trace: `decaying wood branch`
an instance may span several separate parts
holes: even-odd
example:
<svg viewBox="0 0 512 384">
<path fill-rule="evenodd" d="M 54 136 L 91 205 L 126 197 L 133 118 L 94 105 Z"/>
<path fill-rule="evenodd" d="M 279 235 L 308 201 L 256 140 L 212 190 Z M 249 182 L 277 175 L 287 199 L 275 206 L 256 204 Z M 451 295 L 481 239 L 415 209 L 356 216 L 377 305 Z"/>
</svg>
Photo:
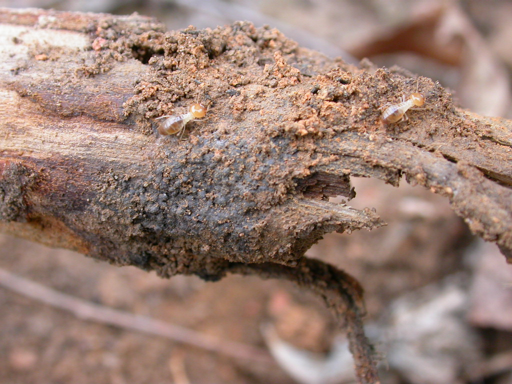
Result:
<svg viewBox="0 0 512 384">
<path fill-rule="evenodd" d="M 286 277 L 288 269 L 305 265 L 304 252 L 327 232 L 374 228 L 383 224 L 372 210 L 359 211 L 327 200 L 330 196 L 354 197 L 349 176 L 376 177 L 396 186 L 402 176 L 450 199 L 454 211 L 464 218 L 474 233 L 496 243 L 512 263 L 512 125 L 510 121 L 480 117 L 455 107 L 448 92 L 427 78 L 409 78 L 404 73 L 362 65 L 360 69 L 301 48 L 272 28 L 257 29 L 247 22 L 213 30 L 166 32 L 164 27 L 150 18 L 5 9 L 0 10 L 1 65 L 0 80 L 0 230 L 55 246 L 69 248 L 118 265 L 134 265 L 167 277 L 185 272 L 215 281 L 230 271 L 256 274 L 265 265 L 282 271 L 271 275 Z M 153 125 L 158 116 L 185 112 L 192 102 L 201 102 L 209 107 L 206 119 L 189 123 L 184 139 L 158 135 Z M 380 121 L 381 108 L 418 90 L 426 96 L 426 109 L 411 112 L 409 120 L 385 127 Z M 358 300 L 342 287 L 352 306 Z"/>
</svg>

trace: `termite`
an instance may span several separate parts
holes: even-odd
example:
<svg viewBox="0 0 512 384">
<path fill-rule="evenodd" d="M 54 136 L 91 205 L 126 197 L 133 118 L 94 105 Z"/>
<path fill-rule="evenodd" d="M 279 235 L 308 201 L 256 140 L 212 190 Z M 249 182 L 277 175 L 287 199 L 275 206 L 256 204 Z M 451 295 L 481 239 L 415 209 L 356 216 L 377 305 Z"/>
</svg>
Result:
<svg viewBox="0 0 512 384">
<path fill-rule="evenodd" d="M 408 100 L 404 100 L 400 103 L 391 105 L 384 110 L 382 114 L 381 118 L 384 124 L 392 124 L 397 122 L 403 119 L 407 120 L 406 112 L 410 109 L 414 107 L 422 107 L 425 102 L 425 98 L 420 92 L 416 92 L 411 94 Z"/>
<path fill-rule="evenodd" d="M 180 133 L 183 134 L 186 124 L 191 121 L 205 117 L 207 112 L 207 108 L 201 104 L 196 104 L 191 105 L 188 113 L 177 115 L 169 115 L 161 116 L 155 120 L 162 120 L 158 122 L 158 132 L 163 135 L 172 135 Z"/>
</svg>

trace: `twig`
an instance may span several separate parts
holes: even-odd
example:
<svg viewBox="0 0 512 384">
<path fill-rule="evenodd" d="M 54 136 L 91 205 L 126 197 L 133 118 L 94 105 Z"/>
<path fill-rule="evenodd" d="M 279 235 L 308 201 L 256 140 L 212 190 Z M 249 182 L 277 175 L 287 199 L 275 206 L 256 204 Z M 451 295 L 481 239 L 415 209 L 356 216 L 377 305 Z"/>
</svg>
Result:
<svg viewBox="0 0 512 384">
<path fill-rule="evenodd" d="M 174 341 L 190 345 L 236 358 L 244 359 L 266 364 L 270 364 L 274 361 L 266 351 L 244 344 L 220 339 L 179 326 L 144 316 L 137 315 L 96 304 L 68 295 L 18 276 L 0 268 L 0 284 L 6 288 L 54 307 L 69 311 L 77 317 L 86 320 L 90 320 L 127 329 L 167 338 Z"/>
<path fill-rule="evenodd" d="M 297 267 L 290 267 L 271 263 L 253 264 L 232 263 L 227 267 L 227 271 L 244 275 L 256 275 L 262 278 L 271 278 L 284 279 L 292 282 L 301 287 L 308 288 L 322 298 L 337 320 L 340 328 L 346 328 L 349 348 L 354 358 L 356 376 L 360 384 L 376 384 L 380 383 L 378 376 L 374 350 L 364 333 L 362 317 L 365 313 L 362 288 L 354 278 L 340 270 L 319 260 L 309 259 L 305 257 L 298 262 Z"/>
</svg>

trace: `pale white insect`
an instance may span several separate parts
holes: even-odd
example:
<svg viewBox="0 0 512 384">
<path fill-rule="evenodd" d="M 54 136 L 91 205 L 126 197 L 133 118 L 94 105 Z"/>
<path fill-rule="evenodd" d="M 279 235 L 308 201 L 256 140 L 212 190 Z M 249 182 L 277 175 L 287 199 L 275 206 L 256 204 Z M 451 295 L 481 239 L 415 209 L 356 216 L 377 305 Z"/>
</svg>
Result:
<svg viewBox="0 0 512 384">
<path fill-rule="evenodd" d="M 392 124 L 397 122 L 401 120 L 402 118 L 407 119 L 406 113 L 410 108 L 417 107 L 422 107 L 425 102 L 424 96 L 420 93 L 412 93 L 408 100 L 405 100 L 400 103 L 391 105 L 385 109 L 382 113 L 382 121 L 386 124 Z"/>
<path fill-rule="evenodd" d="M 207 108 L 201 104 L 196 104 L 191 105 L 188 113 L 178 115 L 168 115 L 157 118 L 158 122 L 158 132 L 163 135 L 171 135 L 181 133 L 183 133 L 186 125 L 188 122 L 205 117 L 207 112 Z"/>
<path fill-rule="evenodd" d="M 406 113 L 409 109 L 416 107 L 422 107 L 425 102 L 425 98 L 422 94 L 418 92 L 418 86 L 419 84 L 417 79 L 416 84 L 416 92 L 411 94 L 408 100 L 403 97 L 402 102 L 397 104 L 393 104 L 387 107 L 382 113 L 381 119 L 385 125 L 396 123 L 403 119 L 408 120 Z"/>
</svg>

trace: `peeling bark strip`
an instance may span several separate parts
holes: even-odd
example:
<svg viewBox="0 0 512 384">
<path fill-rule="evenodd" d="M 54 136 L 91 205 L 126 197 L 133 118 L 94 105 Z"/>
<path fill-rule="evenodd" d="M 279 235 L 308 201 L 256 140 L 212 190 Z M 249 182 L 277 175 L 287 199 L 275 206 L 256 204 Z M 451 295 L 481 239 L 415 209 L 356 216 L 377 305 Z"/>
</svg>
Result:
<svg viewBox="0 0 512 384">
<path fill-rule="evenodd" d="M 184 272 L 215 281 L 231 270 L 245 274 L 242 264 L 252 271 L 301 267 L 305 251 L 327 232 L 375 228 L 383 224 L 372 210 L 361 211 L 326 201 L 330 195 L 354 196 L 349 176 L 376 177 L 396 186 L 402 176 L 450 199 L 454 210 L 466 220 L 473 232 L 497 244 L 512 263 L 512 124 L 506 120 L 483 118 L 455 107 L 449 94 L 432 80 L 407 78 L 399 72 L 369 67 L 357 68 L 301 48 L 271 28 L 256 29 L 250 23 L 236 23 L 229 27 L 200 31 L 192 29 L 166 32 L 164 26 L 148 18 L 43 11 L 1 9 L 0 14 L 0 130 L 0 230 L 55 246 L 70 248 L 117 265 L 134 265 L 167 277 Z M 162 115 L 182 114 L 196 101 L 210 108 L 204 121 L 189 122 L 184 139 L 157 135 L 153 122 Z M 380 123 L 381 107 L 417 90 L 425 96 L 427 109 L 410 113 L 410 120 L 385 127 Z M 360 324 L 359 315 L 354 315 L 351 324 Z M 313 280 L 305 286 L 316 289 Z M 280 274 L 293 279 L 293 273 Z M 355 352 L 357 360 L 365 353 Z M 363 368 L 373 365 L 359 362 Z"/>
</svg>

